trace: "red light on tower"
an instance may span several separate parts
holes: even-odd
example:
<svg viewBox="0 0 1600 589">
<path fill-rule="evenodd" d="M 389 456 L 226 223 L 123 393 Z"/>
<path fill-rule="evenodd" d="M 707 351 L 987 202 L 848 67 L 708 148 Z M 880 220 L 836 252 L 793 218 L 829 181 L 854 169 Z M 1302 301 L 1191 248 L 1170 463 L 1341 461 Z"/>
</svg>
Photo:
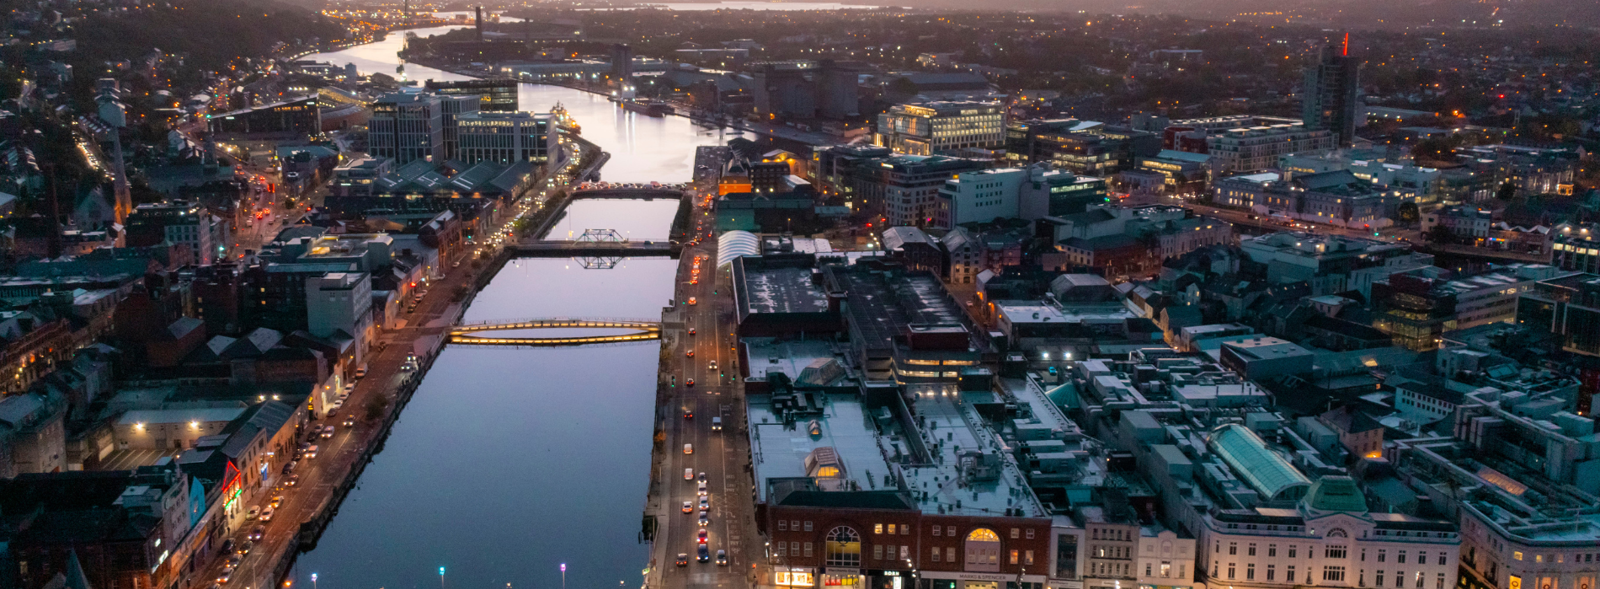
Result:
<svg viewBox="0 0 1600 589">
<path fill-rule="evenodd" d="M 1343 46 L 1343 56 L 1348 56 L 1349 44 L 1349 34 L 1347 31 L 1344 35 Z"/>
</svg>

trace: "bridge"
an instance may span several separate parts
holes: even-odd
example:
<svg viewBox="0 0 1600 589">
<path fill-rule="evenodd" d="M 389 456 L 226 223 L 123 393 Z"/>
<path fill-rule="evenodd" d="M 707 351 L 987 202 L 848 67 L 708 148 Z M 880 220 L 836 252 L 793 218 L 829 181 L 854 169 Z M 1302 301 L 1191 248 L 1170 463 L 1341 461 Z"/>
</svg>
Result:
<svg viewBox="0 0 1600 589">
<path fill-rule="evenodd" d="M 633 256 L 675 256 L 682 247 L 665 240 L 632 241 L 613 229 L 586 229 L 581 236 L 574 240 L 532 240 L 519 242 L 509 247 L 520 257 L 575 257 L 586 268 L 608 269 L 615 266 L 622 258 Z"/>
<path fill-rule="evenodd" d="M 509 322 L 486 322 L 463 325 L 450 329 L 450 343 L 476 345 L 541 346 L 568 346 L 646 341 L 660 339 L 660 321 L 617 319 L 597 319 L 551 318 Z M 491 331 L 524 330 L 529 329 L 632 329 L 636 332 L 612 335 L 551 337 L 496 337 L 478 334 Z"/>
<path fill-rule="evenodd" d="M 686 196 L 684 192 L 677 189 L 662 187 L 590 187 L 586 188 L 581 186 L 570 192 L 572 199 L 595 199 L 604 198 L 627 199 L 680 199 Z"/>
</svg>

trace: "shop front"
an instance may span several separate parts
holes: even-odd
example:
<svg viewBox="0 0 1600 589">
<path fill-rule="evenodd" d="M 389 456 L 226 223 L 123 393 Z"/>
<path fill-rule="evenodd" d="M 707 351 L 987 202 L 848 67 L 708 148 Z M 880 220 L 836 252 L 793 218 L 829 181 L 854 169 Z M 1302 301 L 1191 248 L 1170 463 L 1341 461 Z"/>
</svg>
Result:
<svg viewBox="0 0 1600 589">
<path fill-rule="evenodd" d="M 862 589 L 866 584 L 862 569 L 841 567 L 825 567 L 822 576 L 822 587 L 826 588 L 830 587 L 848 589 Z"/>
<path fill-rule="evenodd" d="M 816 576 L 813 569 L 800 567 L 775 567 L 773 574 L 773 584 L 780 587 L 816 587 Z"/>
<path fill-rule="evenodd" d="M 917 589 L 1045 589 L 1047 578 L 1042 575 L 1020 575 L 1008 574 L 923 571 Z"/>
<path fill-rule="evenodd" d="M 909 572 L 894 570 L 869 570 L 867 577 L 869 589 L 913 589 L 914 579 Z"/>
</svg>

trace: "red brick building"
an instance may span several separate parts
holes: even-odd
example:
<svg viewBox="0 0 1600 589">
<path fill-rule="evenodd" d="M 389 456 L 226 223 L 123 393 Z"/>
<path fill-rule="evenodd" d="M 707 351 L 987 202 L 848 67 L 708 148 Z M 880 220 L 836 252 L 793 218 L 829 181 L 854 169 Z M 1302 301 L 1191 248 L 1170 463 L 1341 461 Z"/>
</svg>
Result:
<svg viewBox="0 0 1600 589">
<path fill-rule="evenodd" d="M 831 587 L 869 589 L 1037 589 L 1045 585 L 1049 564 L 1051 520 L 1047 518 L 929 514 L 921 512 L 910 498 L 897 491 L 858 491 L 852 492 L 794 491 L 773 504 L 766 505 L 762 524 L 771 544 L 768 557 L 771 572 L 761 583 L 793 587 Z"/>
</svg>

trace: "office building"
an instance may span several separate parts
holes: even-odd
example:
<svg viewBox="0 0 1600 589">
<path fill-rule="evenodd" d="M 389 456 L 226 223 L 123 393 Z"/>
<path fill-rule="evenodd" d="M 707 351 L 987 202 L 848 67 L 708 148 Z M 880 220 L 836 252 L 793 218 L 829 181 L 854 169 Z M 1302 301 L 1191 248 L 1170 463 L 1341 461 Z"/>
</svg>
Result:
<svg viewBox="0 0 1600 589">
<path fill-rule="evenodd" d="M 209 116 L 208 125 L 211 134 L 222 139 L 301 139 L 320 134 L 322 130 L 318 96 L 313 95 Z"/>
<path fill-rule="evenodd" d="M 452 97 L 467 96 L 477 97 L 479 101 L 477 111 L 492 112 L 514 112 L 519 110 L 518 81 L 501 78 L 499 79 L 481 79 L 450 81 L 427 80 L 424 87 L 433 94 Z"/>
<path fill-rule="evenodd" d="M 1167 149 L 1163 149 L 1155 155 L 1136 158 L 1135 169 L 1159 174 L 1161 178 L 1161 193 L 1171 195 L 1196 196 L 1202 194 L 1208 189 L 1211 176 L 1211 163 L 1209 155 L 1191 153 Z"/>
<path fill-rule="evenodd" d="M 368 151 L 372 156 L 392 159 L 399 165 L 418 160 L 442 162 L 446 159 L 443 106 L 439 96 L 416 93 L 393 93 L 384 96 L 373 103 L 368 126 Z M 452 106 L 464 106 L 458 102 Z"/>
<path fill-rule="evenodd" d="M 553 128 L 553 115 L 522 112 L 474 112 L 461 115 L 455 120 L 455 132 L 458 144 L 456 159 L 468 164 L 474 164 L 485 161 L 503 165 L 519 162 L 529 162 L 546 165 L 558 151 L 558 132 Z"/>
<path fill-rule="evenodd" d="M 905 104 L 891 107 L 889 111 L 879 115 L 875 143 L 901 153 L 916 155 L 948 154 L 961 150 L 997 150 L 1003 147 L 1005 139 L 1004 107 L 998 102 L 933 102 L 921 104 Z"/>
<path fill-rule="evenodd" d="M 1307 129 L 1331 131 L 1338 147 L 1349 147 L 1355 138 L 1355 128 L 1364 123 L 1366 111 L 1361 102 L 1360 71 L 1362 60 L 1349 55 L 1348 39 L 1341 45 L 1329 44 L 1321 49 L 1318 60 L 1307 69 L 1302 94 L 1302 119 Z"/>
<path fill-rule="evenodd" d="M 960 174 L 946 181 L 937 194 L 939 204 L 934 225 L 948 228 L 971 223 L 984 223 L 1003 218 L 1039 219 L 1049 215 L 1062 215 L 1080 211 L 1089 204 L 1103 202 L 1106 196 L 1104 179 L 1079 177 L 1065 171 L 1055 170 L 1043 163 L 1021 168 L 992 169 Z"/>
<path fill-rule="evenodd" d="M 1213 193 L 1213 202 L 1219 205 L 1246 209 L 1281 220 L 1295 220 L 1363 229 L 1382 227 L 1392 224 L 1389 213 L 1398 198 L 1359 178 L 1347 170 L 1311 174 L 1300 174 L 1289 180 L 1280 180 L 1278 174 L 1268 173 L 1231 177 L 1218 181 Z"/>
<path fill-rule="evenodd" d="M 1410 163 L 1389 163 L 1375 159 L 1363 159 L 1346 151 L 1315 155 L 1289 155 L 1280 157 L 1278 167 L 1284 173 L 1285 179 L 1292 179 L 1295 175 L 1347 170 L 1357 177 L 1370 183 L 1403 200 L 1423 204 L 1435 202 L 1441 190 L 1442 174 L 1438 169 L 1418 166 Z"/>
<path fill-rule="evenodd" d="M 960 174 L 985 169 L 985 161 L 941 156 L 905 156 L 892 157 L 880 162 L 876 167 L 863 168 L 856 182 L 856 191 L 869 210 L 880 212 L 888 226 L 926 226 L 933 222 L 938 211 L 938 193 L 946 181 Z"/>
<path fill-rule="evenodd" d="M 624 44 L 613 44 L 610 50 L 610 76 L 615 80 L 626 82 L 630 81 L 633 75 L 633 52 L 630 45 Z"/>
<path fill-rule="evenodd" d="M 1007 161 L 1015 163 L 1050 163 L 1059 168 L 1078 175 L 1108 177 L 1122 171 L 1132 169 L 1139 158 L 1157 156 L 1161 149 L 1159 136 L 1153 133 L 1121 126 L 1112 126 L 1099 122 L 1074 119 L 1055 119 L 1018 122 L 1007 125 L 1005 143 Z"/>
<path fill-rule="evenodd" d="M 1585 273 L 1572 273 L 1536 282 L 1529 291 L 1523 292 L 1516 305 L 1516 323 L 1533 330 L 1539 334 L 1547 334 L 1555 338 L 1562 351 L 1585 356 L 1600 356 L 1600 275 Z"/>
<path fill-rule="evenodd" d="M 226 255 L 231 243 L 228 223 L 213 215 L 204 206 L 186 201 L 170 201 L 139 205 L 128 218 L 127 244 L 134 247 L 153 246 L 165 242 L 186 248 L 194 263 L 209 264 Z"/>
</svg>

